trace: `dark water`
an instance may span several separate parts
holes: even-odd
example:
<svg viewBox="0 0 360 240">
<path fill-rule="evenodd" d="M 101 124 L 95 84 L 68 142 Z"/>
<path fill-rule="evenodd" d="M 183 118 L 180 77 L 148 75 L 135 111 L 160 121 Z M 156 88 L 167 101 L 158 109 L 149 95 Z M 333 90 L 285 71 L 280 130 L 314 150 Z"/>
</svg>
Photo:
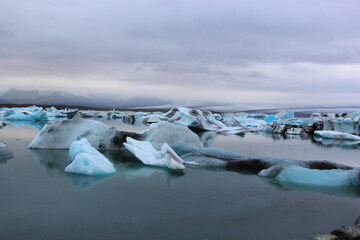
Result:
<svg viewBox="0 0 360 240">
<path fill-rule="evenodd" d="M 182 173 L 177 173 L 158 168 L 148 167 L 138 163 L 127 151 L 103 153 L 114 162 L 118 172 L 107 178 L 92 177 L 65 173 L 64 168 L 69 164 L 68 151 L 60 150 L 28 150 L 27 146 L 38 132 L 35 128 L 25 125 L 18 127 L 8 125 L 0 131 L 0 139 L 8 144 L 8 149 L 15 153 L 13 158 L 0 163 L 0 239 L 149 239 L 304 239 L 318 233 L 327 233 L 341 225 L 351 225 L 360 213 L 360 200 L 357 188 L 316 189 L 293 186 L 282 186 L 257 176 L 225 171 L 213 171 L 188 168 Z M 347 161 L 356 165 L 359 149 L 344 149 L 340 147 L 325 148 L 315 144 L 308 139 L 279 139 L 275 141 L 270 137 L 261 135 L 247 134 L 244 138 L 223 136 L 211 137 L 207 136 L 207 144 L 254 156 L 277 156 L 298 159 L 323 159 Z M 112 122 L 120 130 L 125 126 Z"/>
</svg>

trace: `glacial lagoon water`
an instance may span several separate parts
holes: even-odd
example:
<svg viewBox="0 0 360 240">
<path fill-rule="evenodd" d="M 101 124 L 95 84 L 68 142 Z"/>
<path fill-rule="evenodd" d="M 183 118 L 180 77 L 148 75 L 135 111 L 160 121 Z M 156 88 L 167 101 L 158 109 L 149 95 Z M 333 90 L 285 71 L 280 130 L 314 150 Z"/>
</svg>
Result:
<svg viewBox="0 0 360 240">
<path fill-rule="evenodd" d="M 310 236 L 320 233 L 328 233 L 334 229 L 343 225 L 352 225 L 354 220 L 360 215 L 360 195 L 359 188 L 307 188 L 296 186 L 282 186 L 271 180 L 248 174 L 221 170 L 216 171 L 205 169 L 187 168 L 181 173 L 142 165 L 127 151 L 109 151 L 104 153 L 115 165 L 117 173 L 107 178 L 64 173 L 64 169 L 69 163 L 68 150 L 30 150 L 26 148 L 41 127 L 18 123 L 17 126 L 9 125 L 0 130 L 0 140 L 6 142 L 10 151 L 14 152 L 14 158 L 0 162 L 0 239 L 141 239 L 306 239 Z M 281 136 L 247 133 L 243 136 L 229 136 L 215 135 L 209 132 L 200 134 L 201 139 L 208 147 L 219 147 L 251 156 L 272 156 L 303 160 L 330 160 L 353 166 L 360 166 L 359 151 L 358 145 L 346 145 L 335 143 L 321 144 L 311 139 L 292 136 L 285 138 Z M 106 122 L 122 130 L 141 131 L 147 127 L 126 125 L 118 121 Z"/>
</svg>

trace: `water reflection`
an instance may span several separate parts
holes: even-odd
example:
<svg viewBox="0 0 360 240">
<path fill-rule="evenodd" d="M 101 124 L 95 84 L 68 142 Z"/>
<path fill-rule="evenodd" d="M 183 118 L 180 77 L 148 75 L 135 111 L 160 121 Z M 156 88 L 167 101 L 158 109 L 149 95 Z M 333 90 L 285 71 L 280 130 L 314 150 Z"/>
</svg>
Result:
<svg viewBox="0 0 360 240">
<path fill-rule="evenodd" d="M 67 150 L 60 150 L 54 149 L 50 150 L 38 149 L 29 149 L 29 150 L 38 162 L 42 165 L 47 169 L 55 169 L 59 171 L 63 172 L 66 167 L 70 164 L 69 151 Z"/>
<path fill-rule="evenodd" d="M 358 141 L 341 140 L 335 139 L 325 139 L 320 137 L 316 137 L 316 136 L 310 141 L 314 144 L 320 147 L 327 148 L 334 148 L 332 147 L 340 148 L 346 150 L 356 150 L 360 149 L 360 142 Z"/>
<path fill-rule="evenodd" d="M 44 126 L 47 122 L 45 121 L 16 121 L 6 120 L 6 123 L 10 125 L 12 125 L 18 127 L 22 127 L 27 125 L 32 127 L 40 131 Z"/>
<path fill-rule="evenodd" d="M 104 151 L 102 152 L 114 165 L 117 171 L 115 174 L 108 176 L 92 176 L 70 173 L 65 173 L 64 170 L 70 163 L 69 152 L 68 150 L 59 150 L 29 149 L 31 153 L 38 162 L 48 170 L 52 170 L 54 169 L 65 174 L 66 177 L 78 190 L 83 191 L 87 190 L 104 181 L 104 180 L 115 176 L 129 180 L 139 178 L 149 178 L 155 175 L 159 175 L 163 176 L 167 184 L 171 184 L 172 180 L 176 179 L 185 175 L 184 171 L 176 171 L 164 168 L 148 166 L 144 165 L 140 162 L 127 150 L 111 151 Z"/>
<path fill-rule="evenodd" d="M 344 196 L 349 197 L 356 198 L 360 197 L 360 187 L 358 186 L 354 186 L 332 187 L 326 187 L 312 186 L 293 184 L 284 183 L 280 183 L 275 180 L 271 178 L 262 178 L 263 180 L 271 185 L 276 187 L 279 189 L 286 191 L 300 191 L 311 192 L 315 192 L 327 195 L 336 196 Z"/>
</svg>

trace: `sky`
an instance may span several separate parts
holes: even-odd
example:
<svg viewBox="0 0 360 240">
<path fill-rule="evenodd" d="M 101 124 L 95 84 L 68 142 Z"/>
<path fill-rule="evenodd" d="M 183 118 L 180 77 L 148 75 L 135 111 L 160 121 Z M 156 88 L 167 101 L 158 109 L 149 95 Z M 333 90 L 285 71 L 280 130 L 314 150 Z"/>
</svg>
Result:
<svg viewBox="0 0 360 240">
<path fill-rule="evenodd" d="M 105 0 L 0 0 L 0 93 L 12 88 L 27 90 L 60 91 L 82 95 L 98 95 L 128 98 L 139 96 L 166 99 L 181 104 L 219 103 L 242 104 L 257 104 L 261 106 L 278 106 L 359 105 L 360 93 L 360 1 L 356 0 L 207 0 Z"/>
</svg>

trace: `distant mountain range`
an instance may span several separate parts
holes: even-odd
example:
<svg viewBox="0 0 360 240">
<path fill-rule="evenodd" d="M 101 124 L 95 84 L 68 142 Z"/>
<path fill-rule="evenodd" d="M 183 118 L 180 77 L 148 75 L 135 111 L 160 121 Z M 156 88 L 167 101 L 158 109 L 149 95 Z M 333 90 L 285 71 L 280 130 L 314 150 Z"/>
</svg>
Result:
<svg viewBox="0 0 360 240">
<path fill-rule="evenodd" d="M 54 91 L 21 90 L 15 89 L 10 89 L 0 96 L 0 104 L 23 104 L 46 105 L 57 105 L 76 106 L 93 107 L 116 108 L 131 108 L 153 106 L 158 106 L 171 104 L 170 101 L 157 98 L 145 97 L 135 97 L 128 99 L 115 99 L 112 97 L 95 97 L 79 96 L 67 93 Z"/>
</svg>

